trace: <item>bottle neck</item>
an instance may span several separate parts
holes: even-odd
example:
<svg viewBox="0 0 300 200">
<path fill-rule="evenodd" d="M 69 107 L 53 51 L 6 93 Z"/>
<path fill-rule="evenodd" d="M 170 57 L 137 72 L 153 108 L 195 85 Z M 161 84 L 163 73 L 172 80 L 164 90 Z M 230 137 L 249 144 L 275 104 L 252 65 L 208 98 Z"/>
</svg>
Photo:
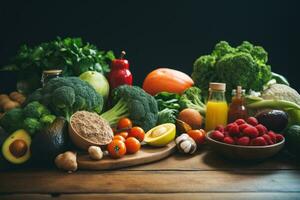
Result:
<svg viewBox="0 0 300 200">
<path fill-rule="evenodd" d="M 208 101 L 219 101 L 226 102 L 225 93 L 225 91 L 215 90 L 209 89 L 209 96 Z"/>
</svg>

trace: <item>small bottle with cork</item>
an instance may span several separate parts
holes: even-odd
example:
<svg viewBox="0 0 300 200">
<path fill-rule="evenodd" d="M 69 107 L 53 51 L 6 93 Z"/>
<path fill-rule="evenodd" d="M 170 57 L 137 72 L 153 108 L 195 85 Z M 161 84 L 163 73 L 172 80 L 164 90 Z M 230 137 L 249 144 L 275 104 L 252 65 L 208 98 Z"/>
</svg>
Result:
<svg viewBox="0 0 300 200">
<path fill-rule="evenodd" d="M 230 105 L 228 115 L 228 122 L 231 123 L 235 121 L 237 119 L 244 119 L 246 120 L 248 116 L 247 110 L 245 106 L 245 97 L 244 99 L 245 94 L 245 90 L 243 90 L 241 86 L 237 86 L 237 89 L 232 90 L 232 95 L 233 95 L 231 104 Z"/>
<path fill-rule="evenodd" d="M 206 116 L 205 127 L 206 131 L 210 131 L 216 128 L 216 126 L 221 125 L 225 126 L 227 123 L 228 107 L 225 96 L 226 87 L 226 83 L 215 83 L 211 82 L 209 85 L 209 97 L 206 106 Z"/>
</svg>

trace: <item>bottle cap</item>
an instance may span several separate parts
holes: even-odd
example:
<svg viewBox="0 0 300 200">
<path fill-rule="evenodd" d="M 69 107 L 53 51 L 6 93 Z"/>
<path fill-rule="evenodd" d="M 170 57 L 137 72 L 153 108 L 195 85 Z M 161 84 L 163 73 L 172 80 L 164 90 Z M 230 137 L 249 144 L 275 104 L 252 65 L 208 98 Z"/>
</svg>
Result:
<svg viewBox="0 0 300 200">
<path fill-rule="evenodd" d="M 212 82 L 209 84 L 209 88 L 213 90 L 224 91 L 226 90 L 226 84 L 224 83 L 220 83 Z"/>
</svg>

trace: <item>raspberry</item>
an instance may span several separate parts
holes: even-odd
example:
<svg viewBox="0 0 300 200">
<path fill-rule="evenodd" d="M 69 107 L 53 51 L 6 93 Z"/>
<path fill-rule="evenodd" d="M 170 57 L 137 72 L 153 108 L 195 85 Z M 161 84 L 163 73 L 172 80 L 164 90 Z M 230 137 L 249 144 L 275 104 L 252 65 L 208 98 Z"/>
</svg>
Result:
<svg viewBox="0 0 300 200">
<path fill-rule="evenodd" d="M 240 134 L 239 126 L 237 124 L 233 124 L 233 125 L 229 127 L 228 131 L 230 136 L 234 137 L 235 136 L 239 136 Z"/>
<path fill-rule="evenodd" d="M 269 135 L 271 139 L 274 144 L 276 143 L 276 135 L 273 131 L 269 131 L 268 134 Z"/>
<path fill-rule="evenodd" d="M 239 128 L 241 132 L 246 128 L 250 126 L 251 125 L 244 123 L 246 124 L 243 124 L 239 125 Z"/>
<path fill-rule="evenodd" d="M 219 125 L 214 129 L 223 133 L 224 133 L 224 126 L 223 125 Z"/>
<path fill-rule="evenodd" d="M 270 145 L 274 144 L 274 143 L 271 138 L 268 134 L 263 134 L 262 137 L 264 138 L 268 145 Z"/>
<path fill-rule="evenodd" d="M 246 123 L 244 119 L 238 119 L 234 122 L 239 125 L 244 124 Z"/>
<path fill-rule="evenodd" d="M 239 138 L 236 143 L 239 145 L 241 145 L 245 146 L 249 145 L 250 141 L 250 138 L 246 136 L 242 136 L 244 137 Z"/>
<path fill-rule="evenodd" d="M 233 138 L 229 136 L 227 138 L 226 136 L 223 140 L 224 143 L 230 144 L 234 144 L 235 143 Z"/>
<path fill-rule="evenodd" d="M 276 142 L 278 143 L 284 140 L 284 139 L 283 135 L 279 134 L 276 134 Z"/>
<path fill-rule="evenodd" d="M 211 137 L 213 139 L 219 141 L 223 141 L 224 137 L 224 134 L 221 132 L 217 130 L 216 130 L 212 132 Z"/>
<path fill-rule="evenodd" d="M 225 131 L 224 133 L 224 137 L 230 136 L 228 131 Z"/>
<path fill-rule="evenodd" d="M 251 140 L 250 145 L 257 146 L 263 146 L 267 145 L 267 143 L 264 138 L 260 136 L 261 137 L 254 138 Z"/>
<path fill-rule="evenodd" d="M 259 136 L 261 136 L 268 133 L 268 132 L 267 128 L 263 125 L 261 124 L 256 125 L 255 127 L 258 131 L 259 132 Z"/>
<path fill-rule="evenodd" d="M 250 138 L 254 138 L 258 136 L 259 134 L 258 130 L 254 127 L 252 126 L 250 126 L 248 127 L 243 130 L 244 135 L 250 137 Z"/>
<path fill-rule="evenodd" d="M 236 126 L 238 124 L 234 123 L 230 123 L 225 127 L 225 131 L 229 131 L 229 130 L 232 126 Z"/>
<path fill-rule="evenodd" d="M 258 122 L 256 118 L 254 117 L 250 117 L 247 119 L 247 123 L 253 126 L 259 125 L 258 124 Z"/>
</svg>

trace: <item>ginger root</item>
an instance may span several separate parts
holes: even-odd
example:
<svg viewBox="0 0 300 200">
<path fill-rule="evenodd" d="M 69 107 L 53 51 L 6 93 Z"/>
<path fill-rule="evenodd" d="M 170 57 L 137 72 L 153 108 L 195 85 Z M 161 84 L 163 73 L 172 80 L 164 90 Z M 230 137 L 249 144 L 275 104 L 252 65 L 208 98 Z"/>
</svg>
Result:
<svg viewBox="0 0 300 200">
<path fill-rule="evenodd" d="M 57 167 L 57 168 L 62 169 L 71 173 L 77 170 L 78 167 L 76 157 L 77 154 L 74 152 L 68 151 L 64 152 L 66 153 L 60 154 L 55 158 L 55 163 Z"/>
</svg>

